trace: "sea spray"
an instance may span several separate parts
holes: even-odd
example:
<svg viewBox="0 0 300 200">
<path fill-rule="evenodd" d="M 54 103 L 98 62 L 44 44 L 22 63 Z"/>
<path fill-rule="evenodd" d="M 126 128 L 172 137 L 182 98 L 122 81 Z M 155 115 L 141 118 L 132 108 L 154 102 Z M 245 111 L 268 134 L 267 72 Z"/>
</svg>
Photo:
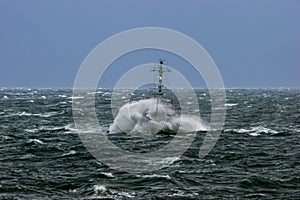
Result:
<svg viewBox="0 0 300 200">
<path fill-rule="evenodd" d="M 194 115 L 180 114 L 176 114 L 172 108 L 171 104 L 161 102 L 154 98 L 149 99 L 126 103 L 120 109 L 109 129 L 109 133 L 119 133 L 124 132 L 131 135 L 132 134 L 142 136 L 150 136 L 154 135 L 159 132 L 169 133 L 173 133 L 181 132 L 185 133 L 203 130 L 208 130 L 207 126 L 199 116 Z"/>
</svg>

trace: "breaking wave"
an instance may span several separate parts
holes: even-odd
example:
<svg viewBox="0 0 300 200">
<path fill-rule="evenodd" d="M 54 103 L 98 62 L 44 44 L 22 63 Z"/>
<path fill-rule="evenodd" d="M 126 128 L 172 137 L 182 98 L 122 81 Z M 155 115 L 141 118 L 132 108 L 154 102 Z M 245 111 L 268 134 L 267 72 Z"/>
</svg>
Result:
<svg viewBox="0 0 300 200">
<path fill-rule="evenodd" d="M 170 133 L 175 133 L 179 132 L 184 133 L 198 131 L 204 131 L 208 129 L 207 125 L 205 124 L 199 116 L 193 115 L 176 114 L 174 110 L 172 109 L 172 105 L 170 104 L 159 102 L 157 104 L 157 99 L 152 98 L 124 104 L 120 109 L 109 129 L 109 133 L 119 133 L 124 132 L 128 134 L 136 134 L 140 136 L 145 134 L 149 135 L 153 135 L 159 132 Z"/>
</svg>

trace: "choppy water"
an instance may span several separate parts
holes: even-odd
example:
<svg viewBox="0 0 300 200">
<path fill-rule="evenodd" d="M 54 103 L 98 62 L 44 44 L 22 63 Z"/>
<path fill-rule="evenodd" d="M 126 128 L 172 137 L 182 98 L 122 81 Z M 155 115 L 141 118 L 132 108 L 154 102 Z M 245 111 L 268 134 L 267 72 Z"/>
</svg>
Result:
<svg viewBox="0 0 300 200">
<path fill-rule="evenodd" d="M 193 144 L 184 155 L 172 163 L 169 167 L 147 174 L 130 174 L 113 170 L 99 162 L 88 152 L 82 144 L 74 125 L 72 114 L 72 91 L 65 89 L 0 89 L 0 199 L 145 199 L 178 199 L 247 198 L 300 199 L 300 150 L 299 146 L 300 132 L 300 90 L 290 89 L 274 89 L 270 90 L 258 89 L 239 89 L 227 90 L 227 116 L 224 131 L 214 149 L 203 159 L 198 159 L 198 151 L 204 136 L 206 132 L 199 132 Z M 101 125 L 108 129 L 109 125 L 113 120 L 110 110 L 110 90 L 99 90 L 96 94 L 96 104 L 98 119 Z M 142 143 L 130 149 L 132 144 L 124 135 L 110 135 L 111 140 L 132 151 L 137 151 L 147 145 L 148 151 L 156 149 L 172 137 L 162 135 L 155 138 L 150 145 Z M 210 114 L 210 98 L 207 90 L 198 90 L 197 94 L 200 105 L 201 118 L 209 122 Z M 141 90 L 135 95 L 137 99 L 146 98 L 148 90 Z"/>
</svg>

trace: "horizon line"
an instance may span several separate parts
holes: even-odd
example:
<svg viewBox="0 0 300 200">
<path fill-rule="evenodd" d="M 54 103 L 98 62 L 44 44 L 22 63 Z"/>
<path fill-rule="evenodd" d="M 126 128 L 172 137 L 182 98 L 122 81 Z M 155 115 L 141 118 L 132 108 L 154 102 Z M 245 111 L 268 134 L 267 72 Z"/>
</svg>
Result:
<svg viewBox="0 0 300 200">
<path fill-rule="evenodd" d="M 300 89 L 300 85 L 299 87 L 232 87 L 216 88 L 209 88 L 211 89 Z M 17 86 L 15 87 L 0 87 L 0 90 L 7 89 L 69 89 L 73 90 L 75 88 L 73 87 L 22 87 Z M 133 89 L 137 89 L 135 88 L 122 88 L 104 87 L 97 87 L 96 89 Z M 210 89 L 206 87 L 205 87 L 192 87 L 192 89 Z M 171 88 L 171 89 L 190 89 L 191 88 L 176 87 Z M 153 89 L 157 87 L 146 87 L 144 88 L 137 88 L 140 89 Z M 93 88 L 80 88 L 83 89 L 95 89 Z M 170 89 L 168 88 L 165 89 Z"/>
</svg>

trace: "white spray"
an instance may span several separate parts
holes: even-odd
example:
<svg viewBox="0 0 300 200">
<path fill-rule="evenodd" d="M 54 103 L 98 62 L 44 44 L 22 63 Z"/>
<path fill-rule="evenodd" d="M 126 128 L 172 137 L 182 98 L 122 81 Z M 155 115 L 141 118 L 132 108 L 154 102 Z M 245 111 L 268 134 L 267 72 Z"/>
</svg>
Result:
<svg viewBox="0 0 300 200">
<path fill-rule="evenodd" d="M 175 114 L 173 109 L 169 105 L 159 102 L 157 105 L 157 99 L 153 98 L 124 104 L 120 109 L 109 129 L 109 133 L 119 133 L 124 132 L 128 134 L 135 134 L 141 136 L 150 135 L 154 135 L 159 132 L 171 133 L 184 132 L 191 132 L 203 130 L 207 130 L 208 129 L 199 116 L 183 115 Z"/>
</svg>

